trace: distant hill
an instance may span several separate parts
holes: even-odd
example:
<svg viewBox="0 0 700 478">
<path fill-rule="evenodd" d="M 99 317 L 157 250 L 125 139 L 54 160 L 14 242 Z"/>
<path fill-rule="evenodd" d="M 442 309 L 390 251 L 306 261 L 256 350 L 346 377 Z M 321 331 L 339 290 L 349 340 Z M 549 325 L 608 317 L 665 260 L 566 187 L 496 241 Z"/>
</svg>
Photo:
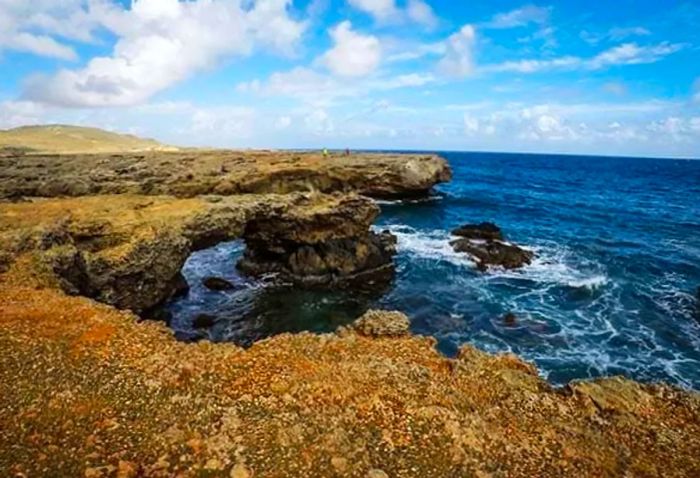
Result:
<svg viewBox="0 0 700 478">
<path fill-rule="evenodd" d="M 0 130 L 0 152 L 29 153 L 99 153 L 153 151 L 177 151 L 178 148 L 165 145 L 151 139 L 143 139 L 132 135 L 115 133 L 96 128 L 61 125 L 43 125 L 41 126 L 29 126 L 6 130 Z"/>
</svg>

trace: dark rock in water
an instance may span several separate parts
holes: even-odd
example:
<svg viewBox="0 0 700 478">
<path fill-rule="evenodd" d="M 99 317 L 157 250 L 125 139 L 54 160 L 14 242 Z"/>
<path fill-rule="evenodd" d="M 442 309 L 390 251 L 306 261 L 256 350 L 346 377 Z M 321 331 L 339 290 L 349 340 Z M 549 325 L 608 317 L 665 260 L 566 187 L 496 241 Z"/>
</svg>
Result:
<svg viewBox="0 0 700 478">
<path fill-rule="evenodd" d="M 478 263 L 477 265 L 480 270 L 484 270 L 490 265 L 503 267 L 507 269 L 515 269 L 530 264 L 534 255 L 532 252 L 523 249 L 518 246 L 496 241 L 477 242 L 469 239 L 459 239 L 451 243 L 455 251 L 467 253 L 474 257 Z"/>
<path fill-rule="evenodd" d="M 460 227 L 452 231 L 453 235 L 469 239 L 482 240 L 503 240 L 502 230 L 494 224 L 489 222 L 484 222 L 479 224 L 468 224 Z"/>
<path fill-rule="evenodd" d="M 228 281 L 224 279 L 216 277 L 207 277 L 202 280 L 202 284 L 207 288 L 213 291 L 226 291 L 235 289 L 235 285 Z"/>
<path fill-rule="evenodd" d="M 177 341 L 187 343 L 194 343 L 205 339 L 207 337 L 201 332 L 193 331 L 195 332 L 187 331 L 175 331 L 174 335 Z"/>
<path fill-rule="evenodd" d="M 209 328 L 214 325 L 216 321 L 216 317 L 206 314 L 198 314 L 194 319 L 192 323 L 193 328 L 198 329 Z"/>
<path fill-rule="evenodd" d="M 532 252 L 510 243 L 504 242 L 504 238 L 499 227 L 491 223 L 483 223 L 476 225 L 466 225 L 454 230 L 452 234 L 461 237 L 451 242 L 453 249 L 457 252 L 467 253 L 475 259 L 480 270 L 486 270 L 488 266 L 500 266 L 510 270 L 530 264 L 534 256 Z"/>
<path fill-rule="evenodd" d="M 150 320 L 154 321 L 163 322 L 167 325 L 170 326 L 173 317 L 172 313 L 168 310 L 162 307 L 157 307 L 143 313 L 141 317 L 146 320 Z"/>
<path fill-rule="evenodd" d="M 505 325 L 509 326 L 513 326 L 517 325 L 518 321 L 517 317 L 514 313 L 510 312 L 503 317 L 503 321 Z"/>
<path fill-rule="evenodd" d="M 172 297 L 175 298 L 184 296 L 189 293 L 190 287 L 188 283 L 182 273 L 178 273 L 173 281 L 173 293 Z"/>
</svg>

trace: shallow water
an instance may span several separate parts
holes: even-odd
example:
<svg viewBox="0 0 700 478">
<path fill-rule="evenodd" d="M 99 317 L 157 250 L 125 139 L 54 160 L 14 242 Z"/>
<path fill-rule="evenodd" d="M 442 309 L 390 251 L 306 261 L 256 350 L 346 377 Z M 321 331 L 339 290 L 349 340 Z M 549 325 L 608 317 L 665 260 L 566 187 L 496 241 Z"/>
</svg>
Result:
<svg viewBox="0 0 700 478">
<path fill-rule="evenodd" d="M 694 294 L 700 283 L 700 161 L 463 153 L 443 153 L 455 171 L 453 182 L 439 187 L 436 196 L 422 201 L 384 202 L 377 229 L 390 229 L 399 237 L 398 273 L 393 286 L 385 291 L 342 293 L 302 292 L 243 279 L 236 274 L 234 265 L 243 248 L 238 241 L 192 255 L 183 271 L 193 287 L 188 296 L 172 303 L 173 326 L 184 339 L 194 334 L 190 321 L 200 312 L 212 313 L 221 319 L 204 334 L 212 340 L 246 343 L 284 331 L 328 331 L 350 321 L 369 307 L 396 308 L 410 315 L 414 332 L 436 336 L 442 351 L 450 356 L 465 342 L 492 352 L 511 351 L 537 363 L 543 374 L 554 383 L 617 373 L 643 381 L 663 380 L 700 390 L 700 326 Z M 537 258 L 532 265 L 521 270 L 480 273 L 466 257 L 451 251 L 449 230 L 463 223 L 486 220 L 500 224 L 508 239 L 536 250 Z M 206 275 L 225 277 L 240 285 L 236 291 L 223 293 L 209 292 L 198 283 Z M 502 317 L 512 311 L 519 318 L 515 324 L 506 324 Z"/>
</svg>

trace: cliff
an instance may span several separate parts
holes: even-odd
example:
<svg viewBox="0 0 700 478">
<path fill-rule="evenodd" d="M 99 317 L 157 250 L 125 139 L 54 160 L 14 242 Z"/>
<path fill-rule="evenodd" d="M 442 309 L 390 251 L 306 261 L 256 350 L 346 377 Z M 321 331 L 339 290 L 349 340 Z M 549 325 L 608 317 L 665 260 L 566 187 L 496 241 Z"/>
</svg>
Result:
<svg viewBox="0 0 700 478">
<path fill-rule="evenodd" d="M 208 194 L 226 195 L 303 192 L 308 191 L 331 192 L 354 192 L 375 197 L 403 196 L 426 193 L 437 183 L 449 181 L 451 172 L 445 160 L 433 155 L 354 154 L 350 156 L 335 154 L 325 157 L 319 153 L 300 152 L 230 151 L 187 151 L 174 153 L 151 152 L 104 155 L 35 155 L 20 157 L 0 157 L 0 199 L 25 196 L 44 197 L 93 195 L 100 194 L 123 194 L 172 195 L 185 198 Z"/>
<path fill-rule="evenodd" d="M 0 158 L 0 248 L 0 470 L 3 476 L 232 476 L 350 476 L 357 477 L 478 476 L 698 476 L 700 472 L 700 396 L 665 385 L 644 385 L 620 378 L 577 382 L 556 390 L 538 376 L 536 368 L 511 355 L 493 356 L 464 345 L 457 359 L 444 358 L 434 349 L 434 339 L 409 335 L 407 318 L 398 313 L 370 312 L 352 326 L 327 335 L 279 335 L 244 350 L 232 344 L 179 344 L 165 325 L 138 317 L 181 288 L 181 265 L 192 251 L 234 238 L 243 238 L 247 249 L 239 267 L 250 274 L 276 272 L 304 287 L 333 287 L 392 271 L 393 242 L 391 234 L 373 234 L 369 228 L 380 210 L 367 196 L 421 195 L 451 175 L 446 161 L 434 156 L 369 155 L 324 157 L 311 153 L 203 152 L 55 156 L 37 155 Z"/>
</svg>

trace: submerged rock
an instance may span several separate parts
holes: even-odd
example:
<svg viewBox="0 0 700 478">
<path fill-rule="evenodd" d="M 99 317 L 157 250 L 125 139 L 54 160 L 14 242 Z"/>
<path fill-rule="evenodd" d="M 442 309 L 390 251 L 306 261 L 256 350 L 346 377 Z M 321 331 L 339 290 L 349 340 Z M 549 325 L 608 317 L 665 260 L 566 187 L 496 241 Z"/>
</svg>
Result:
<svg viewBox="0 0 700 478">
<path fill-rule="evenodd" d="M 485 222 L 480 224 L 468 224 L 454 230 L 452 234 L 460 237 L 450 243 L 456 252 L 466 253 L 474 258 L 480 270 L 485 270 L 490 266 L 499 266 L 508 269 L 514 269 L 530 264 L 534 256 L 532 252 L 510 243 L 506 242 L 500 228 L 492 223 Z"/>
<path fill-rule="evenodd" d="M 208 289 L 214 291 L 227 291 L 232 290 L 236 288 L 236 286 L 230 282 L 224 279 L 216 277 L 207 277 L 202 280 L 202 284 Z"/>
<path fill-rule="evenodd" d="M 196 329 L 209 328 L 214 325 L 216 321 L 216 317 L 208 314 L 199 314 L 193 319 L 192 326 Z"/>
<path fill-rule="evenodd" d="M 503 317 L 503 321 L 505 325 L 509 326 L 513 326 L 517 325 L 518 321 L 517 317 L 514 313 L 510 312 Z"/>
</svg>

